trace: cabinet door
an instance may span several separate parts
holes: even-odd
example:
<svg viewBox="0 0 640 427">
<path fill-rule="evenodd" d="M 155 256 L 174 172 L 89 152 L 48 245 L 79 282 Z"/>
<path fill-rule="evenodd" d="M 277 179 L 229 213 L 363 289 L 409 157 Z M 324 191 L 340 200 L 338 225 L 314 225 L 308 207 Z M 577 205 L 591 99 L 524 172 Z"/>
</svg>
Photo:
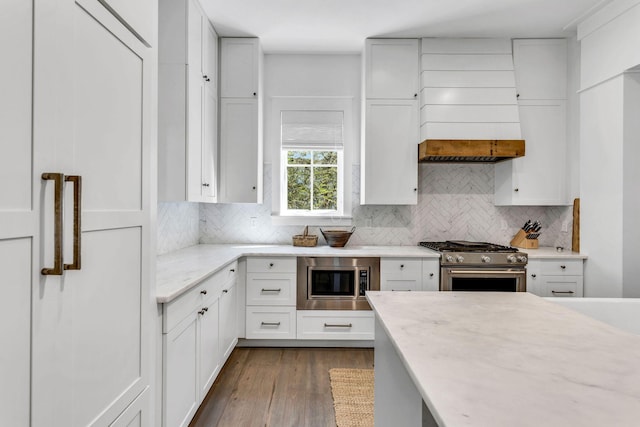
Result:
<svg viewBox="0 0 640 427">
<path fill-rule="evenodd" d="M 439 273 L 440 269 L 439 260 L 436 258 L 432 259 L 424 259 L 422 263 L 422 291 L 439 291 Z"/>
<path fill-rule="evenodd" d="M 361 200 L 361 204 L 398 205 L 408 205 L 417 203 L 417 146 L 419 142 L 418 131 L 418 101 L 366 101 L 366 126 L 364 142 L 362 147 Z"/>
<path fill-rule="evenodd" d="M 203 174 L 203 155 L 204 137 L 203 114 L 205 99 L 205 86 L 198 73 L 189 72 L 188 79 L 187 122 L 187 192 L 189 201 L 201 201 L 204 187 Z"/>
<path fill-rule="evenodd" d="M 261 203 L 261 193 L 258 181 L 261 177 L 262 165 L 258 164 L 260 145 L 258 130 L 258 101 L 254 99 L 223 98 L 221 102 L 220 173 L 220 201 L 227 203 Z"/>
<path fill-rule="evenodd" d="M 199 398 L 203 399 L 207 393 L 220 369 L 220 337 L 219 332 L 220 320 L 219 299 L 215 298 L 204 304 L 198 313 L 199 318 L 198 339 L 198 359 L 199 363 L 198 378 Z"/>
<path fill-rule="evenodd" d="M 163 390 L 163 410 L 162 423 L 163 427 L 187 426 L 195 412 L 199 402 L 199 397 L 197 379 L 197 334 L 198 314 L 194 312 L 180 324 L 167 334 L 163 335 L 163 371 L 164 375 Z"/>
<path fill-rule="evenodd" d="M 381 275 L 380 290 L 383 291 L 417 291 L 421 290 L 421 282 L 420 278 L 413 279 L 405 278 L 397 278 L 397 277 Z"/>
<path fill-rule="evenodd" d="M 419 44 L 417 39 L 368 39 L 365 46 L 366 66 L 365 72 L 366 80 L 366 99 L 417 99 L 419 91 Z"/>
<path fill-rule="evenodd" d="M 515 39 L 513 43 L 513 57 L 517 91 L 519 96 L 519 100 L 536 100 L 567 99 L 567 45 L 565 39 Z"/>
<path fill-rule="evenodd" d="M 204 84 L 203 126 L 201 183 L 202 193 L 202 201 L 209 202 L 215 202 L 217 198 L 217 184 L 216 175 L 217 153 L 217 101 L 214 90 Z"/>
<path fill-rule="evenodd" d="M 39 266 L 38 231 L 38 197 L 32 197 L 32 118 L 31 114 L 32 86 L 32 3 L 21 0 L 7 0 L 0 5 L 0 47 L 4 64 L 0 69 L 0 159 L 0 251 L 0 264 L 2 297 L 0 301 L 0 340 L 2 344 L 0 362 L 0 426 L 29 426 L 30 392 L 30 348 L 32 275 L 33 265 Z"/>
<path fill-rule="evenodd" d="M 222 294 L 220 300 L 220 335 L 221 339 L 220 358 L 222 363 L 227 359 L 235 346 L 238 336 L 238 312 L 237 308 L 238 302 L 238 297 L 236 281 L 232 280 L 223 287 Z"/>
<path fill-rule="evenodd" d="M 206 17 L 203 17 L 204 23 L 204 47 L 203 51 L 204 59 L 204 69 L 203 76 L 210 90 L 212 90 L 215 96 L 217 96 L 217 72 L 218 42 L 218 38 L 213 28 L 209 23 Z"/>
<path fill-rule="evenodd" d="M 221 38 L 220 51 L 220 80 L 221 84 L 220 91 L 220 96 L 224 98 L 256 98 L 259 90 L 259 46 L 258 39 L 254 38 Z"/>
<path fill-rule="evenodd" d="M 519 109 L 522 131 L 522 135 L 526 142 L 526 155 L 520 158 L 496 164 L 496 190 L 495 205 L 569 205 L 567 194 L 566 171 L 566 103 L 562 101 L 519 101 Z"/>
<path fill-rule="evenodd" d="M 151 257 L 155 252 L 150 230 L 151 206 L 150 177 L 155 168 L 151 163 L 151 138 L 155 124 L 152 105 L 155 63 L 153 50 L 147 47 L 99 2 L 92 0 L 37 0 L 34 4 L 34 73 L 33 88 L 35 193 L 43 194 L 40 260 L 32 294 L 32 425 L 109 425 L 149 386 L 155 357 L 152 344 L 154 304 L 151 295 L 153 284 Z M 82 176 L 80 252 L 82 256 L 80 270 L 68 269 L 61 275 L 39 275 L 40 267 L 52 267 L 54 248 L 52 182 L 39 180 L 43 171 Z M 73 252 L 73 183 L 64 186 L 64 263 L 71 263 Z"/>
<path fill-rule="evenodd" d="M 203 42 L 204 30 L 204 20 L 200 9 L 196 0 L 188 0 L 187 11 L 187 61 L 189 72 L 197 75 L 200 80 L 203 76 L 203 52 L 204 46 Z"/>
</svg>

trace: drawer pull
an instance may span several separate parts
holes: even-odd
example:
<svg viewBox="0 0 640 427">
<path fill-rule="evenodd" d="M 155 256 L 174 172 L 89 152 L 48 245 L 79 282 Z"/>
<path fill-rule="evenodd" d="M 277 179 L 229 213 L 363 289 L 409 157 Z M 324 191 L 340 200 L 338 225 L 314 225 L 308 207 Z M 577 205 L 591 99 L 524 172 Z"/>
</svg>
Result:
<svg viewBox="0 0 640 427">
<path fill-rule="evenodd" d="M 228 289 L 223 289 L 222 293 L 223 292 L 224 293 L 228 293 Z"/>
<path fill-rule="evenodd" d="M 201 294 L 206 295 L 207 294 L 207 290 L 201 290 L 200 292 Z"/>
<path fill-rule="evenodd" d="M 560 267 L 562 270 L 566 269 L 566 265 L 560 265 Z"/>
<path fill-rule="evenodd" d="M 559 291 L 551 290 L 552 294 L 574 294 L 574 291 Z"/>
<path fill-rule="evenodd" d="M 532 278 L 536 278 L 538 276 L 534 273 L 532 274 L 531 275 Z"/>
<path fill-rule="evenodd" d="M 270 268 L 274 267 L 274 263 L 269 263 L 269 268 Z"/>
<path fill-rule="evenodd" d="M 204 315 L 206 311 L 203 309 L 197 312 L 199 313 L 197 314 Z"/>
<path fill-rule="evenodd" d="M 404 269 L 404 264 L 401 264 L 400 267 L 402 269 Z"/>
<path fill-rule="evenodd" d="M 429 273 L 429 277 L 434 277 L 434 273 Z"/>
<path fill-rule="evenodd" d="M 281 288 L 275 289 L 267 289 L 263 288 L 262 290 L 261 288 L 261 292 L 281 292 Z"/>
<path fill-rule="evenodd" d="M 235 269 L 230 269 L 230 272 L 233 272 L 231 273 L 235 272 Z"/>
<path fill-rule="evenodd" d="M 410 289 L 399 289 L 401 290 L 392 289 L 392 292 L 409 292 L 412 290 Z"/>
<path fill-rule="evenodd" d="M 261 322 L 261 326 L 276 326 L 276 327 L 280 326 L 281 322 Z"/>
<path fill-rule="evenodd" d="M 329 328 L 351 328 L 352 326 L 352 324 L 351 323 L 345 324 L 332 324 L 324 323 L 324 327 Z"/>
</svg>

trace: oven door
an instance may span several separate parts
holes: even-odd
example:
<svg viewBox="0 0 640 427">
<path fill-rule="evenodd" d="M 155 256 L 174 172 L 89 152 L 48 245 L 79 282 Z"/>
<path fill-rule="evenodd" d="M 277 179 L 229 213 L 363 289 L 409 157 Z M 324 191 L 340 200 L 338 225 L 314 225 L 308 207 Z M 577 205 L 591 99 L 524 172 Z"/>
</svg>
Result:
<svg viewBox="0 0 640 427">
<path fill-rule="evenodd" d="M 500 292 L 526 292 L 526 270 L 522 268 L 494 267 L 441 267 L 441 274 L 440 291 L 477 291 Z"/>
</svg>

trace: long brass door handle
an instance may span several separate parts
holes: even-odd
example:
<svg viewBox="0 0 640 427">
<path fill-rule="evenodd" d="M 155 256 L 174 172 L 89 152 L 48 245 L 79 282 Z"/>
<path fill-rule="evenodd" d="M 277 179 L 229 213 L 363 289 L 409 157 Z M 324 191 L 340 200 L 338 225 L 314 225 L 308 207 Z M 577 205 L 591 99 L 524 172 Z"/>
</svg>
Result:
<svg viewBox="0 0 640 427">
<path fill-rule="evenodd" d="M 81 176 L 73 175 L 64 177 L 66 182 L 72 182 L 74 185 L 74 194 L 73 198 L 74 202 L 73 211 L 73 262 L 70 264 L 64 264 L 64 270 L 81 270 L 81 208 L 82 180 Z"/>
<path fill-rule="evenodd" d="M 53 268 L 41 268 L 41 275 L 62 275 L 63 271 L 62 235 L 62 222 L 63 224 L 62 213 L 63 183 L 64 175 L 60 173 L 43 173 L 41 176 L 42 180 L 54 180 L 54 264 Z"/>
</svg>

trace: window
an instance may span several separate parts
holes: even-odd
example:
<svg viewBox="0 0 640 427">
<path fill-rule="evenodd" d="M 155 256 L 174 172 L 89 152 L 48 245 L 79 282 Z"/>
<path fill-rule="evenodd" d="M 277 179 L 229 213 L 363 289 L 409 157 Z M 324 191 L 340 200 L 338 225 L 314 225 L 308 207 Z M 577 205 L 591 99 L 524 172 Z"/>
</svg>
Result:
<svg viewBox="0 0 640 427">
<path fill-rule="evenodd" d="M 281 110 L 280 115 L 280 123 L 281 171 L 280 212 L 285 215 L 317 216 L 328 215 L 343 215 L 343 183 L 344 145 L 343 141 L 344 127 L 344 112 L 331 110 Z"/>
</svg>

